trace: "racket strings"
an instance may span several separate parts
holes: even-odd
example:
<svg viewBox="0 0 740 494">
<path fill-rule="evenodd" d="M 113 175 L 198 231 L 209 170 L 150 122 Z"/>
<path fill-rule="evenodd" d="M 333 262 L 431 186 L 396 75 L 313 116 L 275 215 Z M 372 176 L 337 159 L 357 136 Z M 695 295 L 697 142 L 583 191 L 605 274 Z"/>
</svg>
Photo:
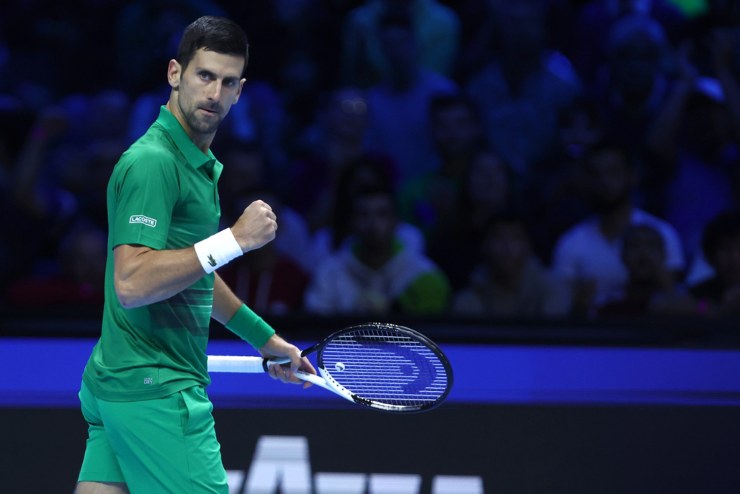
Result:
<svg viewBox="0 0 740 494">
<path fill-rule="evenodd" d="M 324 369 L 337 383 L 360 398 L 394 406 L 417 408 L 436 401 L 444 395 L 449 386 L 446 366 L 435 351 L 424 343 L 397 331 L 373 328 L 360 330 L 342 335 L 324 347 L 321 356 Z"/>
</svg>

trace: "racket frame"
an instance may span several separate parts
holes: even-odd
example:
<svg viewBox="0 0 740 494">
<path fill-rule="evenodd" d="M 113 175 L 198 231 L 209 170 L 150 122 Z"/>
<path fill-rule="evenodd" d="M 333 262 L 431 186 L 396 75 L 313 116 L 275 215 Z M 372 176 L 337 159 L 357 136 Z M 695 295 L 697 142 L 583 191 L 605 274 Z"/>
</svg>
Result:
<svg viewBox="0 0 740 494">
<path fill-rule="evenodd" d="M 351 401 L 378 410 L 397 413 L 411 413 L 431 410 L 441 404 L 449 394 L 453 383 L 453 377 L 452 368 L 446 356 L 436 343 L 421 333 L 410 328 L 390 323 L 376 322 L 370 322 L 351 326 L 335 332 L 316 344 L 302 352 L 302 357 L 316 351 L 317 367 L 326 384 L 318 384 Z M 444 369 L 447 382 L 446 390 L 436 399 L 419 406 L 398 405 L 369 399 L 359 396 L 346 388 L 334 378 L 324 364 L 323 351 L 326 346 L 344 334 L 373 329 L 380 331 L 391 331 L 419 342 L 429 349 L 439 360 Z M 310 374 L 312 378 L 317 377 Z"/>
<path fill-rule="evenodd" d="M 398 413 L 410 413 L 427 411 L 437 407 L 445 400 L 451 389 L 453 382 L 452 368 L 446 356 L 434 342 L 424 335 L 410 328 L 389 323 L 372 322 L 351 326 L 335 332 L 325 338 L 321 341 L 302 351 L 301 356 L 306 357 L 310 354 L 316 352 L 317 368 L 320 375 L 311 374 L 301 371 L 294 371 L 295 376 L 304 381 L 310 382 L 331 391 L 349 401 L 377 410 Z M 419 342 L 429 349 L 439 360 L 444 370 L 447 384 L 443 393 L 434 400 L 418 406 L 399 405 L 381 402 L 359 396 L 346 388 L 333 377 L 330 371 L 325 368 L 323 357 L 323 349 L 329 344 L 344 334 L 370 329 L 381 331 L 391 331 Z M 237 356 L 208 356 L 208 372 L 241 372 L 248 373 L 267 372 L 271 365 L 285 365 L 290 363 L 290 359 L 284 357 L 270 359 L 259 357 Z"/>
</svg>

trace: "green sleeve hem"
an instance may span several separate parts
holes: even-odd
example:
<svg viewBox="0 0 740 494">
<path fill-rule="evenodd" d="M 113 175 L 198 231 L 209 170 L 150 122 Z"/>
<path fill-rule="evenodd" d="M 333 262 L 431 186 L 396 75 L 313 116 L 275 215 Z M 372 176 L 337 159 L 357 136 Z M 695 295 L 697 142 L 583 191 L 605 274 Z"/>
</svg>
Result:
<svg viewBox="0 0 740 494">
<path fill-rule="evenodd" d="M 243 304 L 226 324 L 225 327 L 244 340 L 256 349 L 258 349 L 265 345 L 270 338 L 275 334 L 275 330 L 258 315 L 251 310 L 246 304 Z"/>
</svg>

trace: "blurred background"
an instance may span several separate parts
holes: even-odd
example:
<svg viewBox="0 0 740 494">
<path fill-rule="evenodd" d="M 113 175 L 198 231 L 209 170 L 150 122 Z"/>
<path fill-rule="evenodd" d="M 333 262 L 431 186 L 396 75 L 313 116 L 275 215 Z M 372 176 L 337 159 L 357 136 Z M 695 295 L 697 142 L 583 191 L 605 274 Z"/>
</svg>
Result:
<svg viewBox="0 0 740 494">
<path fill-rule="evenodd" d="M 280 457 L 301 459 L 319 472 L 362 472 L 333 491 L 335 477 L 300 476 L 304 490 L 266 486 L 264 492 L 574 492 L 730 492 L 740 481 L 737 473 L 740 390 L 740 165 L 740 3 L 728 0 L 270 0 L 246 2 L 199 0 L 78 0 L 65 2 L 8 0 L 0 8 L 0 334 L 4 399 L 0 402 L 8 492 L 71 491 L 84 445 L 84 425 L 76 408 L 76 391 L 89 347 L 99 333 L 107 227 L 105 195 L 108 177 L 120 154 L 148 128 L 169 96 L 165 72 L 185 26 L 200 15 L 227 15 L 244 27 L 251 42 L 244 94 L 223 123 L 211 149 L 225 166 L 220 186 L 222 224 L 229 227 L 251 200 L 263 198 L 276 210 L 280 227 L 275 241 L 228 264 L 219 273 L 249 305 L 292 341 L 309 342 L 356 321 L 383 320 L 414 326 L 441 344 L 460 371 L 449 405 L 414 421 L 347 410 L 313 393 L 308 398 L 243 380 L 215 379 L 213 397 L 224 426 L 220 435 L 236 492 L 259 492 L 246 473 L 260 449 L 260 432 L 240 423 L 253 420 L 271 436 L 297 438 Z M 351 427 L 357 417 L 364 422 L 367 453 L 353 460 L 336 454 L 340 438 L 308 437 L 305 428 L 272 424 L 273 415 L 294 421 L 305 414 Z M 386 443 L 419 437 L 426 429 L 442 436 L 398 459 Z M 232 335 L 214 321 L 212 342 L 236 353 L 246 352 Z"/>
</svg>

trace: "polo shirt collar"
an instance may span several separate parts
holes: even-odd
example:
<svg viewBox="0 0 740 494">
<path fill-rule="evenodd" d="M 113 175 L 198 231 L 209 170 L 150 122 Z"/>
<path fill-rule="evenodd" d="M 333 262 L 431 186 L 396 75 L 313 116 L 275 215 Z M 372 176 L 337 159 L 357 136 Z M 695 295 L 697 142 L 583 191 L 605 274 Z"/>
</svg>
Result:
<svg viewBox="0 0 740 494">
<path fill-rule="evenodd" d="M 209 148 L 207 154 L 203 153 L 193 142 L 174 115 L 162 104 L 160 112 L 157 122 L 164 127 L 167 132 L 172 138 L 175 144 L 189 163 L 194 168 L 199 168 L 208 165 L 208 167 L 214 167 L 214 165 L 220 165 Z M 215 166 L 217 169 L 221 166 Z"/>
</svg>

